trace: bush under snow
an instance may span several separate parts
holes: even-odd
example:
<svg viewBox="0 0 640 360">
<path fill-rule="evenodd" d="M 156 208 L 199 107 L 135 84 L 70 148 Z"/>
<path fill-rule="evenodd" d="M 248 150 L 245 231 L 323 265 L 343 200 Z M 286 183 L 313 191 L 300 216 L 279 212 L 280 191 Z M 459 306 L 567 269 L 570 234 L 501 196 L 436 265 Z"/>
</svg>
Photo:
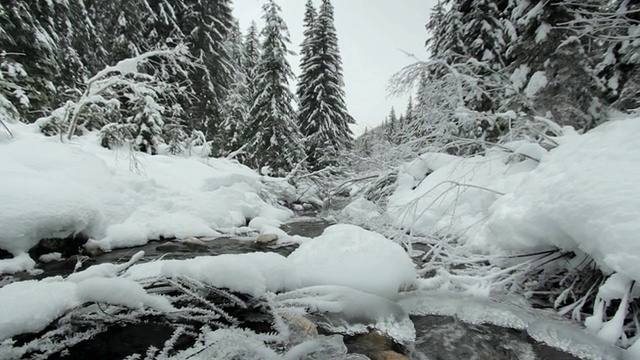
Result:
<svg viewBox="0 0 640 360">
<path fill-rule="evenodd" d="M 467 159 L 427 153 L 417 160 L 402 167 L 398 180 L 398 188 L 389 200 L 388 212 L 397 226 L 421 235 L 455 235 L 462 247 L 473 252 L 487 254 L 489 259 L 497 260 L 496 255 L 529 254 L 556 248 L 576 254 L 578 259 L 593 259 L 605 275 L 615 274 L 601 287 L 597 297 L 595 314 L 586 323 L 591 330 L 611 343 L 621 338 L 622 345 L 628 344 L 622 332 L 627 301 L 632 301 L 640 292 L 631 288 L 640 278 L 640 197 L 638 190 L 640 179 L 640 117 L 609 122 L 585 134 L 578 134 L 570 128 L 564 128 L 565 134 L 553 140 L 560 145 L 548 152 L 535 144 L 507 144 L 508 151 L 493 148 L 486 155 Z M 613 318 L 607 319 L 603 309 L 614 299 L 622 299 L 623 303 Z M 563 261 L 561 265 L 573 270 L 579 263 Z M 628 351 L 640 351 L 640 341 Z"/>
</svg>

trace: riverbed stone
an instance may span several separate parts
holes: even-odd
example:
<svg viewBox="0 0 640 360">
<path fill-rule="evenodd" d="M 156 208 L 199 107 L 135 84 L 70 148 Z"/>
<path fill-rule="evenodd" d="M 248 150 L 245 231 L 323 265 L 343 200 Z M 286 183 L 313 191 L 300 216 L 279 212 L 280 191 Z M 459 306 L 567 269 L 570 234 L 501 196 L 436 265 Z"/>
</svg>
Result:
<svg viewBox="0 0 640 360">
<path fill-rule="evenodd" d="M 370 360 L 410 360 L 412 359 L 407 356 L 393 351 L 384 351 L 376 353 L 375 353 L 370 356 Z"/>
<path fill-rule="evenodd" d="M 278 241 L 278 235 L 274 234 L 260 234 L 257 239 L 256 242 L 261 245 L 267 245 L 272 244 Z"/>
<path fill-rule="evenodd" d="M 374 331 L 373 331 L 366 334 L 356 335 L 352 337 L 345 338 L 345 342 L 350 352 L 355 353 L 363 354 L 371 358 L 376 354 L 382 353 L 386 351 L 392 351 L 394 347 L 394 341 L 389 337 Z"/>
<path fill-rule="evenodd" d="M 155 250 L 165 252 L 177 251 L 179 249 L 180 245 L 174 242 L 168 241 L 156 246 Z"/>
<path fill-rule="evenodd" d="M 208 247 L 207 243 L 195 237 L 188 237 L 184 239 L 183 238 L 182 243 L 185 245 L 191 248 L 206 248 Z"/>
<path fill-rule="evenodd" d="M 281 313 L 280 315 L 283 319 L 289 326 L 295 332 L 299 332 L 303 333 L 308 336 L 317 336 L 318 334 L 317 325 L 303 315 L 287 313 Z"/>
<path fill-rule="evenodd" d="M 91 242 L 86 242 L 82 247 L 82 253 L 86 255 L 91 257 L 95 257 L 104 253 L 104 251 L 98 244 Z"/>
</svg>

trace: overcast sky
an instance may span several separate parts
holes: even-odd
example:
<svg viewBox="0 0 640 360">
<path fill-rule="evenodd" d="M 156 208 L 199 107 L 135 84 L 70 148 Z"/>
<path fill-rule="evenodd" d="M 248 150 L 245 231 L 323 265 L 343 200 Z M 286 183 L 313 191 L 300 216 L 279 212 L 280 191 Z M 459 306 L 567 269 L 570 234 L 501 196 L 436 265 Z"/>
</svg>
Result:
<svg viewBox="0 0 640 360">
<path fill-rule="evenodd" d="M 332 0 L 335 10 L 335 21 L 343 63 L 348 107 L 357 124 L 353 129 L 356 134 L 362 133 L 365 127 L 372 127 L 381 123 L 394 105 L 397 112 L 403 112 L 406 105 L 406 98 L 389 98 L 386 88 L 389 78 L 399 70 L 415 61 L 404 52 L 411 53 L 421 59 L 426 59 L 426 51 L 424 45 L 427 35 L 425 28 L 430 10 L 437 0 Z M 291 50 L 299 53 L 299 46 L 303 39 L 303 19 L 306 0 L 277 0 L 283 11 L 282 15 L 288 26 L 292 41 Z M 252 20 L 256 20 L 261 27 L 261 8 L 266 0 L 234 0 L 234 12 L 245 32 Z M 299 74 L 299 57 L 290 57 L 291 65 L 295 73 Z M 320 4 L 320 0 L 314 0 L 317 8 Z"/>
</svg>

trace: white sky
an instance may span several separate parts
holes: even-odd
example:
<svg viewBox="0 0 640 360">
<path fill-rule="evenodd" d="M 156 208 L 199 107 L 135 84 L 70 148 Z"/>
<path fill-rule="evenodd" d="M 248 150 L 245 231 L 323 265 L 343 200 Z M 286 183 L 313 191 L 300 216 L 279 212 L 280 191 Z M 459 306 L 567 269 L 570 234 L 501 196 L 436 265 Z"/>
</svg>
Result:
<svg viewBox="0 0 640 360">
<path fill-rule="evenodd" d="M 356 134 L 362 133 L 366 127 L 376 126 L 382 122 L 394 105 L 397 112 L 404 112 L 406 105 L 406 98 L 389 98 L 386 89 L 387 83 L 392 75 L 415 60 L 404 53 L 412 53 L 420 59 L 426 59 L 426 51 L 424 45 L 427 35 L 425 28 L 430 10 L 435 4 L 437 0 L 332 0 L 335 10 L 335 20 L 344 70 L 348 108 L 350 113 L 356 119 L 357 125 L 352 128 Z M 306 0 L 278 0 L 283 11 L 282 15 L 289 28 L 291 39 L 291 49 L 297 53 L 303 38 L 303 19 Z M 252 20 L 256 20 L 261 27 L 261 8 L 266 0 L 234 0 L 234 14 L 240 21 L 241 26 L 244 32 Z M 299 58 L 296 56 L 289 59 L 295 73 L 299 74 Z M 320 4 L 320 0 L 314 0 L 317 8 Z"/>
</svg>

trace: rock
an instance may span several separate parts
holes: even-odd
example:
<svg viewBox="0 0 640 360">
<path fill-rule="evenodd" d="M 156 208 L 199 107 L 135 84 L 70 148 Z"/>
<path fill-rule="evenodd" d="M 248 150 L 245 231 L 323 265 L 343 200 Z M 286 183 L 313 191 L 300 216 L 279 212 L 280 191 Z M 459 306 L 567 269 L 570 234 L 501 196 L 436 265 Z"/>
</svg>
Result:
<svg viewBox="0 0 640 360">
<path fill-rule="evenodd" d="M 167 252 L 175 251 L 179 249 L 179 245 L 173 242 L 169 241 L 168 241 L 156 246 L 156 250 L 158 251 Z"/>
<path fill-rule="evenodd" d="M 256 242 L 261 245 L 268 245 L 277 242 L 278 238 L 278 235 L 274 234 L 260 234 L 257 239 Z"/>
<path fill-rule="evenodd" d="M 308 336 L 317 336 L 318 332 L 316 324 L 307 318 L 301 315 L 297 314 L 285 313 L 281 313 L 283 320 L 291 327 L 294 332 L 301 332 Z"/>
<path fill-rule="evenodd" d="M 183 238 L 182 243 L 185 245 L 191 248 L 206 248 L 209 246 L 205 242 L 197 238 L 193 237 L 188 237 L 184 239 Z"/>
<path fill-rule="evenodd" d="M 372 360 L 396 360 L 409 359 L 409 358 L 397 352 L 401 348 L 389 336 L 373 331 L 371 333 L 345 337 L 345 342 L 350 353 L 355 353 L 362 354 L 368 357 Z"/>
<path fill-rule="evenodd" d="M 29 254 L 32 259 L 38 259 L 41 255 L 57 252 L 62 254 L 62 257 L 68 257 L 78 253 L 88 241 L 88 237 L 81 233 L 76 234 L 72 234 L 65 238 L 49 238 L 40 240 L 38 244 L 29 250 Z"/>
<path fill-rule="evenodd" d="M 82 246 L 82 253 L 87 255 L 91 257 L 95 257 L 104 253 L 104 250 L 97 244 L 93 242 L 88 242 Z"/>
<path fill-rule="evenodd" d="M 393 351 L 384 351 L 373 354 L 370 358 L 372 360 L 410 360 L 412 359 L 407 356 Z"/>
</svg>

